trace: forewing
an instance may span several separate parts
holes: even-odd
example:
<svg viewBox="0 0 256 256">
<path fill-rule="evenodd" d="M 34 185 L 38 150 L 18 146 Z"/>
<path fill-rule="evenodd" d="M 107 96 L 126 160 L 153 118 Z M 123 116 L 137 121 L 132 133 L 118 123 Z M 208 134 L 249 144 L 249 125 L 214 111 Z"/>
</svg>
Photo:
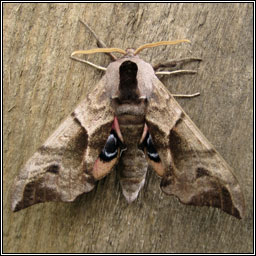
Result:
<svg viewBox="0 0 256 256">
<path fill-rule="evenodd" d="M 48 201 L 58 201 L 69 202 L 75 200 L 76 197 L 85 192 L 92 190 L 94 186 L 94 178 L 90 174 L 93 164 L 99 155 L 108 137 L 114 117 L 114 114 L 110 106 L 109 100 L 106 96 L 105 88 L 104 84 L 105 82 L 104 77 L 99 83 L 80 105 L 75 110 L 57 129 L 36 152 L 28 161 L 15 179 L 12 192 L 12 210 L 17 211 L 37 203 Z"/>
<path fill-rule="evenodd" d="M 239 218 L 242 218 L 244 214 L 244 198 L 237 180 L 233 174 L 230 167 L 203 135 L 192 121 L 184 112 L 180 106 L 169 92 L 159 80 L 155 78 L 154 83 L 155 88 L 152 97 L 149 101 L 146 117 L 146 121 L 155 146 L 166 171 L 161 182 L 161 187 L 164 192 L 168 194 L 177 196 L 182 203 L 203 206 L 211 206 L 220 208 L 226 212 Z"/>
</svg>

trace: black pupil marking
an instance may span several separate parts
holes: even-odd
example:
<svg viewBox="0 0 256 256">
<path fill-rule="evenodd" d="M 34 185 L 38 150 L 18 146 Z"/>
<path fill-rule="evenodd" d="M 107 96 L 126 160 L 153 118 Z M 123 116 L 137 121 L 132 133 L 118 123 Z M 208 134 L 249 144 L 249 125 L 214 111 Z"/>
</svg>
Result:
<svg viewBox="0 0 256 256">
<path fill-rule="evenodd" d="M 110 154 L 112 154 L 116 152 L 117 150 L 117 140 L 114 136 L 113 134 L 110 134 L 105 145 L 104 150 L 106 152 Z"/>
<path fill-rule="evenodd" d="M 156 162 L 160 162 L 160 159 L 158 154 L 154 146 L 151 135 L 148 132 L 148 137 L 146 143 L 147 153 L 150 159 Z"/>
<path fill-rule="evenodd" d="M 59 172 L 59 166 L 55 164 L 54 164 L 50 166 L 49 166 L 47 170 L 47 172 L 50 172 L 56 174 Z"/>
<path fill-rule="evenodd" d="M 103 149 L 100 154 L 100 159 L 107 162 L 110 161 L 116 157 L 118 153 L 118 145 L 119 140 L 115 131 L 113 130 L 112 130 Z"/>
<path fill-rule="evenodd" d="M 147 134 L 145 138 L 144 139 L 144 140 L 140 146 L 139 144 L 139 148 L 143 150 L 145 148 L 146 148 L 147 154 L 149 158 L 155 162 L 160 162 L 160 158 L 154 145 L 153 142 L 151 135 L 150 135 L 148 131 Z"/>
</svg>

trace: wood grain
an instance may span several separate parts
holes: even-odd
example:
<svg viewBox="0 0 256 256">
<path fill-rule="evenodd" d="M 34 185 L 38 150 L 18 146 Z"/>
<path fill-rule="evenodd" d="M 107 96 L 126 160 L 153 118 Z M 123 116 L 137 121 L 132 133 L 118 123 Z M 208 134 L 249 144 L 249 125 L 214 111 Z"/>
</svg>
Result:
<svg viewBox="0 0 256 256">
<path fill-rule="evenodd" d="M 4 209 L 3 252 L 24 252 L 106 252 L 225 252 L 248 253 L 253 251 L 253 192 L 252 187 L 253 175 L 253 134 L 252 130 L 253 118 L 253 3 L 231 4 L 135 4 L 131 3 L 105 4 L 77 4 L 73 3 L 57 4 L 25 4 L 5 3 L 3 11 L 4 15 L 4 78 L 3 93 L 4 143 L 3 182 L 4 186 L 3 205 Z M 201 67 L 197 75 L 183 75 L 164 78 L 163 82 L 172 93 L 187 93 L 202 92 L 199 98 L 179 100 L 185 111 L 234 170 L 245 195 L 247 209 L 245 218 L 241 222 L 219 210 L 206 207 L 184 206 L 175 199 L 164 195 L 159 188 L 159 178 L 151 171 L 146 178 L 146 183 L 137 200 L 129 205 L 122 196 L 115 171 L 100 182 L 95 190 L 80 197 L 73 204 L 57 203 L 50 203 L 34 206 L 17 213 L 11 212 L 9 195 L 13 179 L 27 160 L 65 118 L 97 83 L 103 74 L 91 67 L 72 61 L 69 57 L 74 50 L 95 48 L 96 44 L 94 39 L 78 21 L 78 17 L 86 20 L 108 46 L 121 48 L 136 47 L 143 44 L 162 40 L 189 39 L 192 43 L 188 45 L 169 46 L 146 50 L 139 55 L 152 64 L 174 58 L 199 57 L 204 60 L 198 65 L 188 65 L 189 69 Z M 109 61 L 105 56 L 98 54 L 87 58 L 95 63 L 106 66 Z"/>
</svg>

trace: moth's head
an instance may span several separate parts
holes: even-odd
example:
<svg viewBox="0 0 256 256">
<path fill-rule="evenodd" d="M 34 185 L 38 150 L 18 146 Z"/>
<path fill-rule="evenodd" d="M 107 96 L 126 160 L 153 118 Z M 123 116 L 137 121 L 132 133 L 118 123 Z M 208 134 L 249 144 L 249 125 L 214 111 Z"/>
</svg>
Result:
<svg viewBox="0 0 256 256">
<path fill-rule="evenodd" d="M 106 92 L 110 98 L 115 99 L 115 98 L 120 99 L 125 101 L 131 99 L 131 100 L 142 99 L 146 99 L 150 98 L 153 90 L 152 81 L 154 77 L 155 73 L 151 65 L 140 58 L 138 55 L 141 51 L 145 49 L 163 45 L 172 45 L 177 44 L 183 42 L 189 42 L 189 40 L 183 39 L 185 40 L 168 41 L 164 41 L 153 43 L 145 44 L 141 46 L 136 49 L 128 48 L 125 50 L 118 48 L 98 48 L 94 49 L 77 51 L 73 52 L 71 56 L 78 54 L 110 53 L 116 52 L 122 54 L 123 56 L 110 64 L 106 69 L 105 77 L 106 81 L 105 84 Z"/>
<path fill-rule="evenodd" d="M 134 52 L 135 54 L 135 49 L 131 48 L 128 48 L 124 51 L 126 51 L 126 54 L 123 56 L 130 57 L 135 56 Z"/>
</svg>

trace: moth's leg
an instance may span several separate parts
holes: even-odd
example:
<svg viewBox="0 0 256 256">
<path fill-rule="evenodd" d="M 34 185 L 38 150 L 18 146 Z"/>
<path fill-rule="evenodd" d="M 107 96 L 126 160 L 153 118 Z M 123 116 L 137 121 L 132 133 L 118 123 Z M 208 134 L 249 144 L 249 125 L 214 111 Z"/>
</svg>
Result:
<svg viewBox="0 0 256 256">
<path fill-rule="evenodd" d="M 198 91 L 197 93 L 191 94 L 172 94 L 172 96 L 182 98 L 190 98 L 199 96 L 200 94 Z"/>
<path fill-rule="evenodd" d="M 72 56 L 70 56 L 71 59 L 84 63 L 85 63 L 97 69 L 104 71 L 106 71 L 106 68 L 95 64 L 86 60 L 82 59 Z"/>
<path fill-rule="evenodd" d="M 106 44 L 101 40 L 99 38 L 90 26 L 86 23 L 80 19 L 79 20 L 92 34 L 96 40 L 97 42 L 97 46 L 100 48 L 107 48 Z M 116 61 L 118 59 L 114 54 L 110 53 L 104 53 L 106 54 L 110 57 L 112 61 Z"/>
<path fill-rule="evenodd" d="M 153 69 L 156 71 L 160 69 L 161 68 L 168 68 L 172 70 L 178 70 L 182 68 L 182 66 L 188 63 L 195 61 L 201 61 L 203 60 L 199 58 L 195 58 L 191 57 L 192 58 L 185 58 L 177 60 L 174 59 L 167 62 L 161 63 L 159 63 L 153 66 Z"/>
<path fill-rule="evenodd" d="M 169 74 L 167 75 L 182 73 L 197 73 L 196 71 L 190 70 L 178 70 L 176 71 L 167 72 L 165 71 L 161 72 L 161 71 L 159 72 L 154 73 L 157 75 Z M 190 98 L 195 97 L 201 95 L 199 94 L 201 93 L 197 92 L 193 94 L 173 94 L 171 95 L 175 97 L 186 98 Z"/>
<path fill-rule="evenodd" d="M 183 74 L 185 73 L 190 74 L 194 74 L 198 72 L 194 70 L 176 70 L 174 71 L 156 71 L 155 74 L 158 75 L 172 75 L 179 74 L 183 73 Z"/>
<path fill-rule="evenodd" d="M 190 70 L 178 69 L 177 71 L 177 68 L 182 68 L 183 65 L 190 62 L 196 61 L 200 61 L 203 59 L 197 58 L 182 58 L 184 59 L 177 60 L 173 60 L 161 64 L 161 63 L 158 64 L 153 66 L 156 75 L 167 75 L 186 74 L 194 74 L 198 72 L 194 70 Z M 200 95 L 200 93 L 198 91 L 197 93 L 185 95 L 186 94 L 173 94 L 174 97 L 189 98 L 195 97 Z M 163 68 L 169 68 L 174 71 L 158 71 L 156 70 L 161 69 Z"/>
<path fill-rule="evenodd" d="M 184 65 L 190 62 L 196 61 L 200 61 L 203 59 L 197 58 L 185 58 L 177 60 L 172 60 L 164 63 L 160 63 L 153 66 L 154 70 L 156 71 L 155 74 L 158 75 L 172 75 L 185 73 L 192 74 L 194 74 L 198 72 L 194 70 L 186 70 L 182 69 L 183 65 Z M 164 68 L 168 68 L 168 71 L 161 70 Z M 160 71 L 157 71 L 158 70 Z"/>
<path fill-rule="evenodd" d="M 182 98 L 190 98 L 199 96 L 200 94 L 201 93 L 197 92 L 193 94 L 172 94 L 172 96 Z M 187 70 L 180 70 L 180 73 L 185 73 L 183 72 L 182 71 L 189 71 Z M 172 71 L 175 72 L 177 71 Z M 189 72 L 185 72 L 187 73 Z M 156 73 L 157 75 L 157 72 Z"/>
</svg>

